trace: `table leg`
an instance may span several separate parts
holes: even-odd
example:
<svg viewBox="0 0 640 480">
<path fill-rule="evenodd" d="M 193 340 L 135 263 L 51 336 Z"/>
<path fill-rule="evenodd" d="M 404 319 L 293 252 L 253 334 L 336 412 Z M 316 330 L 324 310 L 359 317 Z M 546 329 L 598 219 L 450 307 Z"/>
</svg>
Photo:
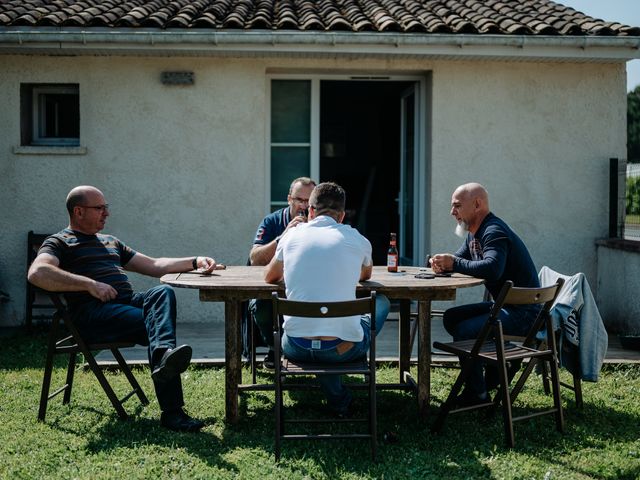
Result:
<svg viewBox="0 0 640 480">
<path fill-rule="evenodd" d="M 225 303 L 225 397 L 226 421 L 233 424 L 237 423 L 239 417 L 238 412 L 238 395 L 239 391 L 238 386 L 241 382 L 241 345 L 240 347 L 241 302 L 237 300 L 227 300 Z"/>
<path fill-rule="evenodd" d="M 411 346 L 409 345 L 410 341 L 410 300 L 400 300 L 399 319 L 399 361 L 400 383 L 405 383 L 405 372 L 409 372 L 410 368 L 410 364 Z"/>
<path fill-rule="evenodd" d="M 431 301 L 419 301 L 418 305 L 418 402 L 419 416 L 423 419 L 427 417 L 430 403 L 430 379 L 431 357 Z"/>
</svg>

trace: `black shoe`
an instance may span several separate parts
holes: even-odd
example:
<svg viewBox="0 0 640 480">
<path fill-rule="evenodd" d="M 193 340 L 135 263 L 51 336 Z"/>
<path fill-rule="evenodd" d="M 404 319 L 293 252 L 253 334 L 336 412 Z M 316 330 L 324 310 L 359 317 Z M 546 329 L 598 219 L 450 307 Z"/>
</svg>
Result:
<svg viewBox="0 0 640 480">
<path fill-rule="evenodd" d="M 151 375 L 153 380 L 159 382 L 165 382 L 179 375 L 187 369 L 190 363 L 192 355 L 192 348 L 188 345 L 183 345 L 173 349 L 169 349 L 164 353 L 157 366 L 154 367 Z"/>
<path fill-rule="evenodd" d="M 461 394 L 454 399 L 453 408 L 460 408 L 471 407 L 473 406 L 491 402 L 491 399 L 487 392 L 478 393 L 470 392 L 465 388 Z"/>
<path fill-rule="evenodd" d="M 263 368 L 270 370 L 274 370 L 275 368 L 275 353 L 273 350 L 269 350 L 267 354 L 265 356 L 262 363 L 263 364 Z"/>
<path fill-rule="evenodd" d="M 167 412 L 162 412 L 161 417 L 161 424 L 162 426 L 171 430 L 183 432 L 196 432 L 203 428 L 206 425 L 202 421 L 191 417 L 181 409 Z"/>
<path fill-rule="evenodd" d="M 499 381 L 498 371 L 496 367 L 488 366 L 485 370 L 485 379 L 486 389 L 489 391 L 496 389 L 498 387 Z M 517 373 L 520 369 L 522 362 L 521 360 L 515 361 L 507 362 L 507 375 L 508 383 L 509 385 Z"/>
</svg>

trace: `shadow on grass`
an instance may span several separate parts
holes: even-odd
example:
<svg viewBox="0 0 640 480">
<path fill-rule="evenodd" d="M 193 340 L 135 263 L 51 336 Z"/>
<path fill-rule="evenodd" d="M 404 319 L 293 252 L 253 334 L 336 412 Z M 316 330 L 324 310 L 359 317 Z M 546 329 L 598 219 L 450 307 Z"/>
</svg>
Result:
<svg viewBox="0 0 640 480">
<path fill-rule="evenodd" d="M 441 434 L 432 434 L 428 428 L 440 409 L 436 404 L 444 398 L 444 393 L 434 400 L 427 423 L 417 419 L 417 405 L 413 394 L 394 391 L 383 391 L 378 393 L 379 454 L 377 467 L 368 466 L 369 453 L 367 442 L 323 442 L 323 446 L 306 447 L 311 443 L 283 443 L 283 461 L 312 456 L 317 461 L 322 462 L 327 475 L 337 474 L 348 466 L 352 472 L 384 472 L 386 466 L 393 465 L 395 477 L 418 475 L 447 478 L 486 477 L 492 475 L 486 461 L 498 454 L 510 452 L 504 445 L 505 439 L 501 410 L 490 414 L 486 410 L 450 415 Z M 572 394 L 564 391 L 565 434 L 557 433 L 553 414 L 515 423 L 516 446 L 512 451 L 516 455 L 523 455 L 591 477 L 606 478 L 637 478 L 639 470 L 631 465 L 609 472 L 600 470 L 600 466 L 589 462 L 584 466 L 569 457 L 577 451 L 605 451 L 608 445 L 619 443 L 632 443 L 638 439 L 638 415 L 612 408 L 606 403 L 588 400 L 583 410 L 576 409 Z M 272 411 L 273 397 L 265 393 L 244 394 L 241 404 L 241 420 L 237 428 L 255 427 L 254 418 L 269 418 L 273 445 L 274 420 Z M 533 377 L 528 384 L 533 393 L 524 393 L 514 409 L 514 415 L 537 412 L 548 409 L 552 404 L 552 397 L 544 395 Z M 321 390 L 310 393 L 294 390 L 287 395 L 292 416 L 316 409 L 318 417 L 327 414 L 323 409 Z M 387 443 L 382 440 L 387 432 L 394 432 L 397 443 Z M 366 411 L 366 400 L 361 394 L 357 410 Z M 353 456 L 360 458 L 360 462 L 353 462 Z M 251 396 L 260 397 L 259 401 L 251 400 Z"/>
<path fill-rule="evenodd" d="M 636 407 L 629 413 L 612 398 L 600 397 L 594 385 L 586 388 L 584 410 L 576 410 L 571 394 L 564 393 L 566 434 L 556 433 L 553 415 L 515 424 L 516 446 L 512 454 L 504 446 L 504 434 L 501 414 L 489 416 L 482 412 L 470 412 L 449 417 L 440 435 L 433 435 L 428 429 L 438 411 L 437 403 L 443 399 L 454 378 L 454 373 L 437 370 L 432 373 L 433 400 L 428 423 L 418 420 L 415 394 L 398 391 L 378 391 L 378 464 L 371 464 L 368 441 L 333 441 L 284 443 L 278 473 L 283 476 L 290 472 L 306 473 L 311 465 L 330 478 L 345 476 L 346 472 L 367 477 L 410 478 L 488 478 L 497 476 L 491 464 L 496 457 L 507 463 L 521 456 L 527 457 L 528 465 L 546 464 L 589 477 L 613 479 L 638 478 L 640 471 L 635 460 L 625 461 L 623 453 L 615 452 L 620 444 L 637 445 L 639 419 Z M 221 418 L 224 404 L 222 391 L 214 401 L 215 405 L 190 412 L 198 417 L 206 410 L 208 427 L 198 434 L 175 433 L 161 427 L 158 419 L 144 418 L 149 413 L 132 399 L 126 404 L 131 419 L 120 422 L 105 398 L 98 407 L 93 406 L 92 399 L 104 395 L 91 377 L 93 396 L 82 395 L 67 408 L 57 407 L 47 415 L 47 423 L 52 429 L 82 437 L 89 452 L 108 452 L 120 449 L 135 450 L 141 446 L 157 446 L 168 449 L 183 449 L 209 466 L 242 475 L 250 468 L 257 473 L 273 464 L 274 435 L 273 392 L 246 392 L 240 398 L 240 421 L 235 425 L 226 425 Z M 2 370 L 15 371 L 35 369 L 40 382 L 46 341 L 45 334 L 38 336 L 22 336 L 6 343 L 0 354 Z M 325 415 L 321 390 L 309 392 L 295 391 L 287 397 L 294 415 L 316 411 L 319 416 Z M 198 375 L 188 387 L 190 394 L 200 398 L 211 398 L 211 389 L 222 389 L 224 384 L 213 379 L 224 377 L 218 373 L 197 370 Z M 517 403 L 542 410 L 551 404 L 551 398 L 543 395 L 539 383 L 530 394 L 526 389 Z M 15 389 L 14 395 L 21 396 L 21 402 L 34 406 L 33 420 L 39 397 L 39 386 L 31 389 L 26 381 L 24 390 Z M 607 454 L 610 465 L 599 465 L 597 461 L 584 462 L 574 456 L 582 450 L 585 456 Z M 363 391 L 356 391 L 356 413 L 366 412 L 366 396 Z M 380 382 L 397 373 L 383 367 L 379 372 Z M 260 382 L 272 382 L 272 373 L 259 372 Z M 396 443 L 386 443 L 383 439 L 386 432 L 395 433 Z M 142 386 L 152 396 L 149 379 Z M 613 383 L 626 381 L 623 371 Z M 606 381 L 602 386 L 615 391 Z"/>
</svg>

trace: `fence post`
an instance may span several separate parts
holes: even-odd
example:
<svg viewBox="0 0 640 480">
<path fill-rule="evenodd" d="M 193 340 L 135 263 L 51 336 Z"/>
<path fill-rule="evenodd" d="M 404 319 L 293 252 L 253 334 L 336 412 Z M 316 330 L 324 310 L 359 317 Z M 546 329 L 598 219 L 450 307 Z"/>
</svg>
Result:
<svg viewBox="0 0 640 480">
<path fill-rule="evenodd" d="M 618 162 L 618 158 L 610 158 L 609 174 L 610 178 L 609 185 L 609 237 L 613 238 L 617 237 L 617 208 L 618 186 L 617 178 Z"/>
<path fill-rule="evenodd" d="M 609 189 L 609 238 L 624 238 L 624 227 L 626 215 L 626 159 L 610 158 L 610 165 L 609 172 L 610 176 Z"/>
</svg>

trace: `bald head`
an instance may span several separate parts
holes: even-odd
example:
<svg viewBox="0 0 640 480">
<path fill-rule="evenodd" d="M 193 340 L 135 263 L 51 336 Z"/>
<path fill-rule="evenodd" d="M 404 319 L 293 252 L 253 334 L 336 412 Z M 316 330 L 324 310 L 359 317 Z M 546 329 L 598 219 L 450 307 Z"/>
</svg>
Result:
<svg viewBox="0 0 640 480">
<path fill-rule="evenodd" d="M 92 186 L 77 186 L 70 191 L 67 196 L 66 201 L 66 207 L 70 217 L 73 215 L 74 209 L 77 206 L 85 205 L 89 196 L 93 194 L 97 194 L 102 195 L 102 192 L 96 188 Z"/>
<path fill-rule="evenodd" d="M 457 187 L 452 196 L 451 207 L 451 215 L 455 217 L 459 224 L 462 225 L 472 233 L 475 233 L 486 216 L 490 211 L 489 206 L 489 202 L 487 190 L 480 183 L 467 183 Z"/>
<path fill-rule="evenodd" d="M 489 204 L 488 193 L 484 186 L 478 183 L 469 183 L 458 186 L 453 195 L 457 193 L 466 199 L 473 200 L 478 200 L 486 207 L 487 213 L 489 210 Z"/>
</svg>

